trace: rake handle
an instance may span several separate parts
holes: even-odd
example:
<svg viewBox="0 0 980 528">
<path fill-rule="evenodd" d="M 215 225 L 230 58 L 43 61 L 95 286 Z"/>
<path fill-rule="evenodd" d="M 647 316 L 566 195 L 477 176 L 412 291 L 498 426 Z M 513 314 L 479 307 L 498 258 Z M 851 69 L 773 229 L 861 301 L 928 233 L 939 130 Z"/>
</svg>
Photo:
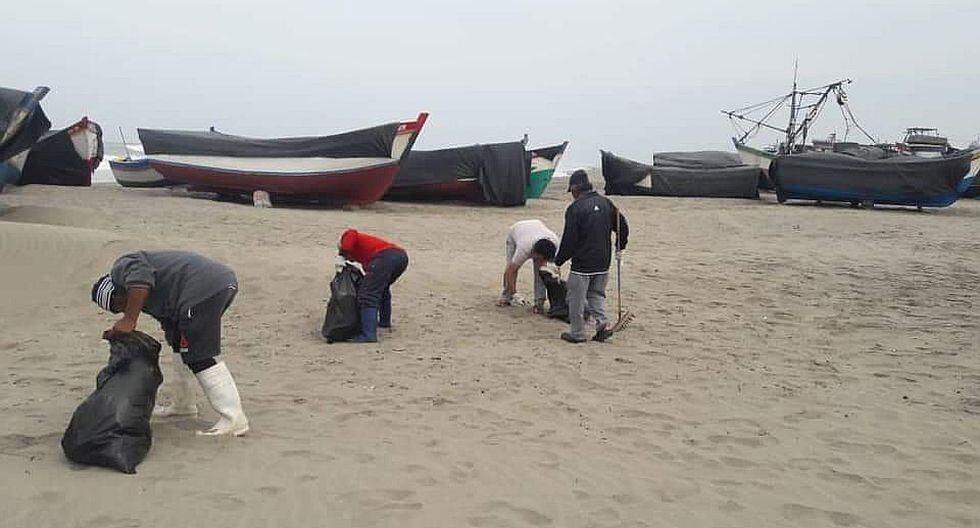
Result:
<svg viewBox="0 0 980 528">
<path fill-rule="evenodd" d="M 621 253 L 622 249 L 620 246 L 621 235 L 620 231 L 621 225 L 620 220 L 621 214 L 617 206 L 615 207 L 616 221 L 616 237 L 615 241 L 617 269 L 617 299 L 618 319 L 622 320 L 623 313 L 622 308 L 621 275 L 621 266 L 622 258 Z"/>
</svg>

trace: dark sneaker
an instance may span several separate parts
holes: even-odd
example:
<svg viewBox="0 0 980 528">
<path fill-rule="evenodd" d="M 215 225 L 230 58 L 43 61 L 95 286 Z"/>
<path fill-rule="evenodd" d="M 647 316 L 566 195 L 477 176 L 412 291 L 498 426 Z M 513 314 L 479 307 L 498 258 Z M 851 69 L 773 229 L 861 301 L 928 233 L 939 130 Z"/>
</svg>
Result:
<svg viewBox="0 0 980 528">
<path fill-rule="evenodd" d="M 561 335 L 561 339 L 567 342 L 576 344 L 583 343 L 588 340 L 584 338 L 578 338 L 574 336 L 568 332 L 563 332 Z"/>
<path fill-rule="evenodd" d="M 607 324 L 603 324 L 597 331 L 591 340 L 598 342 L 603 342 L 610 338 L 613 334 L 613 331 L 609 328 Z"/>
</svg>

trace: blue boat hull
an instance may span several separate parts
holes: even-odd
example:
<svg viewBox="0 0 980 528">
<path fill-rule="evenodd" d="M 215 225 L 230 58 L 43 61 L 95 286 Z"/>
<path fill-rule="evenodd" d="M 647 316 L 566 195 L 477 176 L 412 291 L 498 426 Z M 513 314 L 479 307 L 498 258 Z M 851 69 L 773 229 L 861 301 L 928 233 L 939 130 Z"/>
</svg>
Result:
<svg viewBox="0 0 980 528">
<path fill-rule="evenodd" d="M 972 183 L 973 177 L 970 173 L 970 154 L 929 159 L 905 157 L 892 157 L 877 159 L 866 159 L 834 153 L 808 153 L 779 157 L 774 161 L 771 170 L 779 200 L 803 200 L 856 203 L 872 202 L 876 204 L 921 207 L 946 207 L 956 202 Z"/>
</svg>

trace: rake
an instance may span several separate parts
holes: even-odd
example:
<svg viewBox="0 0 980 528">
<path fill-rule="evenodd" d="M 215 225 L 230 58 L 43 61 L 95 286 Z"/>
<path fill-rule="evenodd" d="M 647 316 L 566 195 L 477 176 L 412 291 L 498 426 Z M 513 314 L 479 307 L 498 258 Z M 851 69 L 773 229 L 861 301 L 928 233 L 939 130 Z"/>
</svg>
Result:
<svg viewBox="0 0 980 528">
<path fill-rule="evenodd" d="M 621 224 L 620 222 L 621 214 L 617 207 L 616 212 L 616 252 L 617 274 L 617 293 L 618 319 L 611 329 L 613 333 L 617 333 L 627 328 L 633 322 L 635 315 L 626 308 L 625 312 L 622 303 L 622 248 L 620 247 L 621 233 L 620 228 Z"/>
</svg>

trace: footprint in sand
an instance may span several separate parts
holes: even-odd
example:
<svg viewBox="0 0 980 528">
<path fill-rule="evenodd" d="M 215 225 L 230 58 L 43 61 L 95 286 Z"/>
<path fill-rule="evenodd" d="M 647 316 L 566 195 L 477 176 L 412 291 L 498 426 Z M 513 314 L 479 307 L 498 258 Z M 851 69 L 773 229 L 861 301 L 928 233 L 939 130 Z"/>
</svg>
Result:
<svg viewBox="0 0 980 528">
<path fill-rule="evenodd" d="M 271 496 L 279 495 L 286 490 L 282 487 L 276 486 L 264 486 L 255 489 L 256 492 L 262 495 Z"/>
<path fill-rule="evenodd" d="M 140 519 L 130 518 L 120 518 L 104 515 L 102 515 L 91 519 L 80 526 L 84 526 L 94 528 L 137 528 L 142 526 Z"/>
<path fill-rule="evenodd" d="M 508 520 L 513 519 L 534 526 L 549 526 L 553 524 L 553 519 L 533 509 L 516 506 L 506 501 L 492 501 L 480 505 L 481 514 L 468 519 L 469 525 L 478 528 L 489 528 L 509 526 L 514 524 Z"/>
<path fill-rule="evenodd" d="M 200 495 L 209 501 L 210 505 L 217 509 L 228 511 L 236 511 L 245 506 L 248 503 L 234 494 L 228 493 L 212 493 Z"/>
<path fill-rule="evenodd" d="M 34 495 L 31 498 L 32 501 L 39 502 L 49 505 L 56 502 L 61 501 L 65 498 L 65 494 L 63 492 L 55 491 L 45 491 Z"/>
<path fill-rule="evenodd" d="M 416 493 L 410 490 L 394 489 L 380 489 L 378 490 L 367 490 L 341 494 L 340 498 L 344 501 L 356 502 L 360 506 L 369 510 L 421 510 L 423 506 L 421 502 L 411 500 L 407 500 L 415 497 Z"/>
<path fill-rule="evenodd" d="M 782 509 L 784 517 L 798 525 L 800 521 L 808 521 L 821 518 L 829 519 L 834 525 L 841 526 L 853 526 L 860 523 L 860 517 L 849 513 L 821 509 L 794 503 L 783 505 Z"/>
<path fill-rule="evenodd" d="M 732 500 L 728 500 L 719 505 L 718 508 L 721 512 L 732 513 L 741 511 L 745 509 L 741 504 Z"/>
<path fill-rule="evenodd" d="M 942 500 L 949 502 L 975 506 L 975 505 L 980 504 L 980 490 L 976 489 L 961 489 L 959 490 L 940 490 L 931 492 L 933 495 Z"/>
</svg>

